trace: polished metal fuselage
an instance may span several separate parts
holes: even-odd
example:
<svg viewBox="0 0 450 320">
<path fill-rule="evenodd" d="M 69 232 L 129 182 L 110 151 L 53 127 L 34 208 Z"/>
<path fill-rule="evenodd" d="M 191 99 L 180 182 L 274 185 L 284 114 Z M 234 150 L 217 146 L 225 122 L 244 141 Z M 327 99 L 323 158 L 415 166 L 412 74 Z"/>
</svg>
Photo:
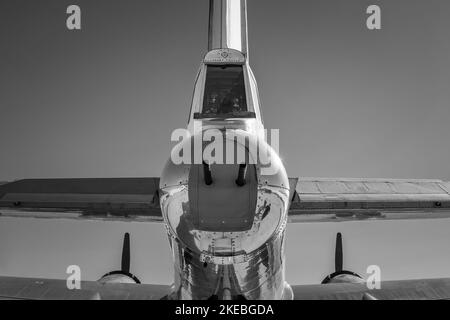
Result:
<svg viewBox="0 0 450 320">
<path fill-rule="evenodd" d="M 196 300 L 211 299 L 231 300 L 243 298 L 249 300 L 270 300 L 283 298 L 285 289 L 284 268 L 284 227 L 276 235 L 258 249 L 242 258 L 236 257 L 227 264 L 216 263 L 212 262 L 208 263 L 202 262 L 202 257 L 179 242 L 176 237 L 169 237 L 174 260 L 175 279 L 174 284 L 173 299 L 192 299 Z"/>
<path fill-rule="evenodd" d="M 210 0 L 210 21 L 208 51 L 200 67 L 195 84 L 188 126 L 189 136 L 185 143 L 192 142 L 209 130 L 217 130 L 223 133 L 223 144 L 238 148 L 242 147 L 247 153 L 249 158 L 257 159 L 254 164 L 248 164 L 247 185 L 239 189 L 231 179 L 237 171 L 236 166 L 221 164 L 212 167 L 213 178 L 218 183 L 209 187 L 196 178 L 202 174 L 194 164 L 175 164 L 169 159 L 161 177 L 160 186 L 160 201 L 174 261 L 174 285 L 171 299 L 292 299 L 292 291 L 285 280 L 284 243 L 289 203 L 289 183 L 285 169 L 278 155 L 267 143 L 260 110 L 259 95 L 255 78 L 248 62 L 246 0 Z M 206 75 L 209 65 L 242 65 L 246 96 L 247 111 L 253 115 L 247 118 L 199 118 L 204 103 Z M 237 203 L 240 196 L 245 192 L 249 193 L 250 208 L 244 217 L 234 222 L 236 229 L 228 227 L 227 206 L 235 213 L 242 209 Z M 264 166 L 259 159 L 259 153 L 251 151 L 255 145 L 269 155 L 272 171 L 265 171 Z M 220 209 L 226 212 L 216 224 L 212 222 L 213 228 L 202 223 L 204 218 Z M 196 206 L 200 199 L 210 205 L 206 210 L 202 207 L 203 217 Z M 240 146 L 235 137 L 247 137 L 250 146 Z M 227 185 L 228 172 L 232 184 Z M 175 147 L 171 154 L 179 152 Z"/>
<path fill-rule="evenodd" d="M 215 230 L 199 227 L 193 208 L 196 199 L 203 196 L 192 182 L 193 165 L 176 165 L 169 161 L 161 178 L 161 188 L 160 201 L 174 261 L 175 278 L 172 299 L 207 299 L 211 298 L 224 299 L 289 299 L 291 295 L 290 286 L 285 282 L 284 243 L 289 203 L 289 183 L 283 167 L 278 167 L 275 175 L 265 174 L 258 168 L 254 186 L 256 195 L 255 206 L 249 214 L 252 223 L 244 229 L 226 229 L 226 222 L 217 221 L 218 226 Z M 233 207 L 234 198 L 224 198 L 220 198 L 207 209 L 212 213 L 220 206 Z M 281 166 L 281 161 L 277 161 L 277 166 Z"/>
</svg>

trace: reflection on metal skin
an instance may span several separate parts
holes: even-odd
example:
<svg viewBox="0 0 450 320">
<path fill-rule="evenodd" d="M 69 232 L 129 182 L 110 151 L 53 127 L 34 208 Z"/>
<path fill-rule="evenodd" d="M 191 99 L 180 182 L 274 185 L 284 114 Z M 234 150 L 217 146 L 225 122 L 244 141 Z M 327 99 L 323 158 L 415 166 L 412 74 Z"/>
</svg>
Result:
<svg viewBox="0 0 450 320">
<path fill-rule="evenodd" d="M 289 202 L 289 183 L 283 164 L 274 150 L 267 144 L 261 116 L 257 83 L 248 63 L 247 26 L 247 13 L 246 0 L 210 0 L 210 15 L 208 51 L 200 67 L 195 83 L 188 125 L 189 136 L 174 148 L 160 179 L 160 203 L 173 255 L 175 276 L 172 299 L 293 299 L 292 290 L 285 280 L 284 263 L 284 242 Z M 209 139 L 203 139 L 205 132 L 209 134 Z"/>
<path fill-rule="evenodd" d="M 133 284 L 140 283 L 138 279 L 134 276 L 130 274 L 130 275 L 125 274 L 117 271 L 118 272 L 113 272 L 104 276 L 99 280 L 97 281 L 103 284 L 117 283 L 128 284 Z"/>
<path fill-rule="evenodd" d="M 231 48 L 239 51 L 245 54 L 247 53 L 247 25 L 246 0 L 210 0 L 210 9 L 209 32 L 208 51 L 216 49 Z"/>
<path fill-rule="evenodd" d="M 170 158 L 160 180 L 161 195 L 160 200 L 175 264 L 175 285 L 173 298 L 178 299 L 276 299 L 289 298 L 290 287 L 286 283 L 284 277 L 284 239 L 289 201 L 289 184 L 285 170 L 277 154 L 264 142 L 260 144 L 260 151 L 270 154 L 270 160 L 277 166 L 272 175 L 264 174 L 262 163 L 252 147 L 257 141 L 253 139 L 247 140 L 250 145 L 241 145 L 239 139 L 231 140 L 228 134 L 223 136 L 224 155 L 226 159 L 226 146 L 232 145 L 237 150 L 242 147 L 246 152 L 247 165 L 246 184 L 242 186 L 236 185 L 236 176 L 241 164 L 211 164 L 212 185 L 206 185 L 203 176 L 203 164 L 185 164 L 175 165 Z M 232 133 L 238 136 L 242 134 L 238 130 Z M 209 144 L 203 144 L 203 151 Z M 193 138 L 185 143 L 193 142 Z"/>
</svg>

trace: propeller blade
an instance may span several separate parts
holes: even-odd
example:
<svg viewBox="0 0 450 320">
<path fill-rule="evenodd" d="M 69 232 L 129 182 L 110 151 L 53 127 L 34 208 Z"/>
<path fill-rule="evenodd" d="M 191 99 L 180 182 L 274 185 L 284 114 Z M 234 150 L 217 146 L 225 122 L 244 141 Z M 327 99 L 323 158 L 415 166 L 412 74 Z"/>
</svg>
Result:
<svg viewBox="0 0 450 320">
<path fill-rule="evenodd" d="M 130 269 L 130 237 L 129 233 L 125 233 L 123 243 L 122 257 L 121 266 L 121 271 L 126 272 L 124 273 L 129 273 Z"/>
<path fill-rule="evenodd" d="M 343 252 L 342 241 L 342 237 L 341 233 L 337 233 L 336 239 L 335 258 L 335 272 L 339 272 L 343 270 Z"/>
<path fill-rule="evenodd" d="M 362 296 L 362 300 L 379 300 L 376 298 L 372 295 L 368 293 L 364 293 L 363 298 Z"/>
</svg>

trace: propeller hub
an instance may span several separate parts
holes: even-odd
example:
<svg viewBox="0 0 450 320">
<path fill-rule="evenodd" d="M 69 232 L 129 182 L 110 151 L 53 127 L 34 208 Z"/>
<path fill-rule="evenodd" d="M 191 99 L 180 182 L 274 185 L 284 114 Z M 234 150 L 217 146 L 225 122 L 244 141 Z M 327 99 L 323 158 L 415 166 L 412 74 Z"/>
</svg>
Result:
<svg viewBox="0 0 450 320">
<path fill-rule="evenodd" d="M 139 284 L 141 283 L 137 277 L 130 273 L 130 234 L 125 232 L 123 243 L 122 255 L 121 266 L 121 270 L 113 271 L 106 274 L 101 277 L 98 282 L 103 284 L 112 283 L 118 283 Z"/>
</svg>

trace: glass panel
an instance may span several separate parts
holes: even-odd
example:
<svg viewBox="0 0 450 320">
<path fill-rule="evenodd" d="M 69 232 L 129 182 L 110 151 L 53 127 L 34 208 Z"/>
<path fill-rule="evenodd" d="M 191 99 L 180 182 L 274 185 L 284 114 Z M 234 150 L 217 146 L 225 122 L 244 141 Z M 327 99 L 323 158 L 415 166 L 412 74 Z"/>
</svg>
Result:
<svg viewBox="0 0 450 320">
<path fill-rule="evenodd" d="M 242 117 L 246 117 L 250 116 L 247 109 L 246 95 L 245 88 L 243 68 L 242 66 L 229 65 L 223 66 L 208 66 L 206 78 L 203 106 L 201 118 L 219 118 Z"/>
</svg>

